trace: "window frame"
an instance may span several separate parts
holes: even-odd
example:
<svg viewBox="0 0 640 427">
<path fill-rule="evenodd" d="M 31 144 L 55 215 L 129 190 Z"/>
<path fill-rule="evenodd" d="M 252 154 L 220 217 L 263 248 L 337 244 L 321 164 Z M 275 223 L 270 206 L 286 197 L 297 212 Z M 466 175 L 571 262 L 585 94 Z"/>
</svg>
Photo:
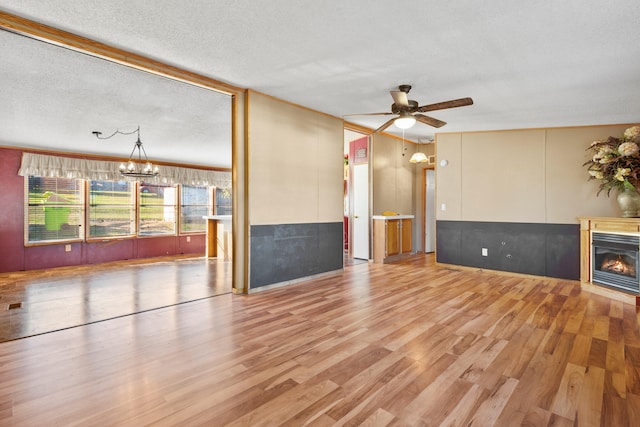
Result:
<svg viewBox="0 0 640 427">
<path fill-rule="evenodd" d="M 138 182 L 137 188 L 138 188 L 136 201 L 137 217 L 137 227 L 136 238 L 162 237 L 179 236 L 178 232 L 179 204 L 178 195 L 181 184 L 163 185 Z M 173 208 L 174 222 L 173 232 L 169 233 L 156 233 L 142 234 L 142 222 L 143 221 L 142 214 L 143 207 L 149 207 L 147 206 L 158 207 L 163 207 L 172 206 Z M 173 189 L 174 193 L 174 200 L 173 205 L 159 204 L 142 204 L 142 197 L 143 193 L 142 186 L 151 186 L 159 188 L 163 188 L 162 192 L 164 197 L 166 189 Z"/>
<path fill-rule="evenodd" d="M 23 225 L 23 239 L 25 247 L 30 247 L 52 245 L 57 245 L 67 243 L 85 242 L 86 216 L 86 199 L 85 194 L 86 180 L 70 178 L 47 177 L 33 176 L 24 176 Z M 69 238 L 51 239 L 36 241 L 30 241 L 30 210 L 31 206 L 36 207 L 37 205 L 30 202 L 30 178 L 49 179 L 75 181 L 79 182 L 78 195 L 82 202 L 72 205 L 80 208 L 78 215 L 79 222 L 78 227 L 78 237 Z"/>
<path fill-rule="evenodd" d="M 137 191 L 137 184 L 129 181 L 94 180 L 85 180 L 86 189 L 85 208 L 86 215 L 85 224 L 86 223 L 84 241 L 89 242 L 113 240 L 123 240 L 137 238 L 138 236 L 138 214 Z M 130 234 L 95 236 L 91 234 L 91 210 L 92 206 L 91 199 L 91 181 L 106 182 L 111 182 L 115 183 L 126 182 L 129 186 L 131 194 L 130 196 L 131 202 L 130 206 L 132 207 L 133 211 L 132 220 L 133 224 L 130 228 L 131 232 Z M 120 205 L 111 205 L 115 207 Z"/>
<path fill-rule="evenodd" d="M 91 235 L 90 225 L 91 221 L 90 212 L 92 206 L 91 201 L 91 180 L 55 177 L 41 177 L 29 175 L 23 177 L 24 185 L 24 198 L 23 202 L 24 216 L 23 221 L 24 247 L 35 246 L 58 245 L 68 243 L 128 240 L 128 239 L 188 236 L 206 234 L 206 220 L 203 230 L 187 231 L 182 231 L 182 196 L 183 186 L 192 187 L 200 187 L 196 185 L 186 185 L 180 184 L 166 185 L 137 182 L 132 182 L 133 214 L 134 219 L 133 234 L 110 236 L 95 236 Z M 29 241 L 29 217 L 30 207 L 38 206 L 30 203 L 29 182 L 33 178 L 41 178 L 61 180 L 73 180 L 79 183 L 78 195 L 82 200 L 81 204 L 73 205 L 81 208 L 78 216 L 80 221 L 78 237 L 37 241 Z M 147 185 L 163 188 L 173 188 L 175 193 L 173 208 L 175 217 L 173 233 L 157 233 L 141 234 L 141 222 L 142 218 L 141 211 L 142 206 L 150 204 L 141 204 L 142 187 Z M 207 215 L 216 214 L 216 200 L 218 187 L 209 185 L 202 188 L 206 188 L 209 198 L 207 206 Z M 93 181 L 117 182 L 121 181 L 101 180 Z M 150 206 L 172 206 L 154 204 Z"/>
</svg>

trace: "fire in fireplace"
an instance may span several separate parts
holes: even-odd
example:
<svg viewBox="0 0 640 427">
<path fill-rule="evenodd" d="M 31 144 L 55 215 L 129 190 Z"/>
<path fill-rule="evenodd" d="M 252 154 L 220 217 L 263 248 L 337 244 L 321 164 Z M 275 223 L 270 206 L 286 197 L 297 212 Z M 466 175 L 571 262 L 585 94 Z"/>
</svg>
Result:
<svg viewBox="0 0 640 427">
<path fill-rule="evenodd" d="M 635 277 L 636 273 L 635 268 L 635 260 L 627 255 L 617 254 L 611 254 L 604 255 L 602 263 L 599 269 L 601 271 L 624 275 L 626 276 Z"/>
<path fill-rule="evenodd" d="M 640 235 L 592 232 L 592 281 L 597 283 L 632 292 L 636 294 L 640 293 L 640 279 L 638 272 L 640 258 L 639 254 L 640 248 Z"/>
</svg>

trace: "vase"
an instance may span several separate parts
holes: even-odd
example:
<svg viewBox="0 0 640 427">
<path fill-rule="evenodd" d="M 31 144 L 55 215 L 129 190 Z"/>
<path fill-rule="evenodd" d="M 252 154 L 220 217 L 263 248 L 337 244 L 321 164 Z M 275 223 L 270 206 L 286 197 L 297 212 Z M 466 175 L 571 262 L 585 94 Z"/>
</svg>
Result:
<svg viewBox="0 0 640 427">
<path fill-rule="evenodd" d="M 622 190 L 624 191 L 619 192 L 617 197 L 617 201 L 622 211 L 622 217 L 628 218 L 639 217 L 640 205 L 640 194 L 635 190 L 627 189 Z"/>
</svg>

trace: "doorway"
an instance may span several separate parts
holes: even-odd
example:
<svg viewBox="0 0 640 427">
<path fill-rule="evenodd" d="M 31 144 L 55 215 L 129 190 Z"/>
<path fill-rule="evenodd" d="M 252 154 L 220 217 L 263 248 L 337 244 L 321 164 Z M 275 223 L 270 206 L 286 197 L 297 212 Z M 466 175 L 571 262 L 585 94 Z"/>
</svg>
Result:
<svg viewBox="0 0 640 427">
<path fill-rule="evenodd" d="M 435 209 L 435 172 L 433 168 L 423 169 L 423 181 L 424 195 L 423 193 L 424 225 L 423 229 L 424 233 L 423 237 L 424 245 L 424 252 L 427 253 L 435 252 L 436 245 L 435 236 L 436 232 Z"/>
<path fill-rule="evenodd" d="M 123 157 L 122 147 L 116 144 L 106 144 L 78 152 L 94 127 L 69 129 L 69 117 L 76 123 L 89 124 L 110 132 L 119 126 L 129 129 L 142 125 L 153 144 L 153 157 L 172 160 L 160 163 L 160 175 L 169 180 L 168 174 L 163 176 L 163 167 L 203 165 L 202 170 L 219 172 L 225 170 L 233 187 L 237 186 L 235 169 L 240 162 L 233 158 L 233 145 L 242 138 L 232 126 L 243 112 L 237 105 L 236 95 L 244 92 L 220 85 L 215 81 L 201 76 L 196 79 L 186 71 L 154 61 L 125 58 L 115 50 L 106 46 L 97 50 L 91 41 L 74 35 L 48 40 L 37 23 L 23 25 L 24 36 L 6 30 L 6 19 L 0 29 L 1 49 L 11 66 L 4 70 L 12 76 L 2 88 L 17 95 L 8 97 L 16 102 L 15 107 L 28 106 L 31 95 L 56 101 L 37 115 L 38 122 L 54 124 L 45 132 L 51 137 L 44 141 L 37 133 L 21 131 L 20 138 L 11 137 L 12 129 L 3 129 L 0 136 L 5 141 L 19 141 L 15 149 L 31 146 L 29 138 L 34 138 L 47 152 L 89 155 L 89 151 L 99 150 L 97 157 Z M 176 216 L 173 207 L 171 221 L 173 232 L 165 230 L 152 237 L 117 239 L 88 243 L 75 241 L 66 245 L 63 260 L 57 251 L 62 245 L 49 245 L 47 264 L 76 264 L 63 280 L 57 280 L 54 287 L 43 285 L 52 292 L 42 293 L 43 286 L 21 280 L 20 290 L 6 285 L 0 300 L 11 298 L 12 310 L 0 315 L 0 323 L 11 317 L 11 334 L 35 334 L 125 315 L 231 292 L 234 276 L 234 261 L 203 259 L 199 254 L 204 245 L 204 229 L 193 228 L 190 217 L 203 218 L 205 202 L 201 191 L 183 192 L 172 198 L 176 207 L 184 203 L 188 216 Z M 108 219 L 116 225 L 126 216 L 125 224 L 130 224 L 132 212 L 140 212 L 129 203 L 110 208 Z M 64 81 L 64 85 L 45 84 L 38 93 L 24 90 L 39 82 Z M 91 70 L 89 82 L 74 77 L 69 70 Z M 13 222 L 20 227 L 9 227 L 12 236 L 24 237 L 23 222 Z M 70 283 L 84 265 L 90 277 Z M 183 254 L 199 253 L 194 261 L 176 260 Z M 111 267 L 108 273 L 95 274 L 101 262 Z M 164 200 L 161 196 L 153 209 L 163 212 Z M 237 190 L 229 194 L 244 213 L 244 208 L 237 200 Z M 193 176 L 186 181 L 194 187 L 201 179 Z M 12 258 L 26 266 L 27 255 Z M 174 255 L 165 262 L 155 258 L 166 254 Z M 132 259 L 140 259 L 145 262 L 130 268 Z M 113 266 L 114 259 L 123 259 L 117 270 Z M 117 197 L 100 195 L 113 203 Z M 60 294 L 69 295 L 60 305 Z M 40 244 L 38 254 L 48 248 Z M 130 99 L 141 99 L 145 102 L 132 103 Z M 44 258 L 37 255 L 33 259 L 39 262 Z M 126 94 L 116 88 L 127 87 Z M 39 112 L 26 107 L 24 112 Z M 35 66 L 46 62 L 47 67 Z"/>
<path fill-rule="evenodd" d="M 370 213 L 369 160 L 369 137 L 358 132 L 345 129 L 344 147 L 345 157 L 345 176 L 344 233 L 345 243 L 344 247 L 345 259 L 345 265 L 368 261 L 370 257 Z"/>
</svg>

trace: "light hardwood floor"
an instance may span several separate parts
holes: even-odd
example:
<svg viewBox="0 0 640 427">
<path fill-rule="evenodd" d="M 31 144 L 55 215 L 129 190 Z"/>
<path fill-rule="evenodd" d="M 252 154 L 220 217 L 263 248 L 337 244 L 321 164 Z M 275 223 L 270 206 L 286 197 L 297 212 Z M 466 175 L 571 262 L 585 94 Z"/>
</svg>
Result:
<svg viewBox="0 0 640 427">
<path fill-rule="evenodd" d="M 573 281 L 503 275 L 435 266 L 431 254 L 391 265 L 360 264 L 347 267 L 343 273 L 249 296 L 229 294 L 0 344 L 0 425 L 87 425 L 330 426 L 338 425 L 451 426 L 640 426 L 640 339 L 639 314 L 631 298 L 617 298 L 613 292 L 592 292 Z"/>
<path fill-rule="evenodd" d="M 66 267 L 44 270 L 0 273 L 0 342 L 30 336 L 150 310 L 231 292 L 231 262 L 201 257 L 172 257 L 122 261 L 108 263 Z"/>
</svg>

